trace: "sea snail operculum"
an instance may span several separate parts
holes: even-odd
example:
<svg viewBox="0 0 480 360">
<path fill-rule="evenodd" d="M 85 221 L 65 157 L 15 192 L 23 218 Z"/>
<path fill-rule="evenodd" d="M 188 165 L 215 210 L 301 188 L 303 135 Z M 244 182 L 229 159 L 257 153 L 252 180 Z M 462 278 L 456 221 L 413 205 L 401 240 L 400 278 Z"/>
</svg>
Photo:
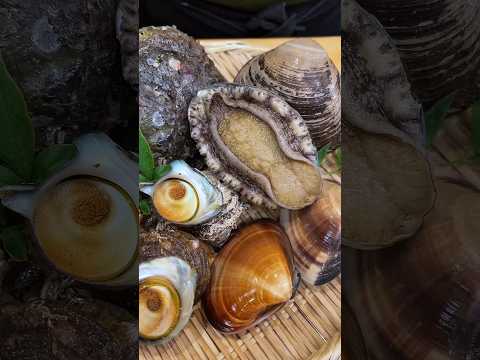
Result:
<svg viewBox="0 0 480 360">
<path fill-rule="evenodd" d="M 235 78 L 235 82 L 254 85 L 271 91 L 283 98 L 294 108 L 298 111 L 304 120 L 316 147 L 320 148 L 328 144 L 332 146 L 338 145 L 340 140 L 341 109 L 340 77 L 338 71 L 326 52 L 316 41 L 309 39 L 296 39 L 285 43 L 274 49 L 250 60 L 239 72 Z"/>
<path fill-rule="evenodd" d="M 199 91 L 196 98 L 190 103 L 189 116 L 192 137 L 196 142 L 200 153 L 206 157 L 207 166 L 225 183 L 242 194 L 250 202 L 272 208 L 281 207 L 292 209 L 299 209 L 311 204 L 322 192 L 322 181 L 319 169 L 315 164 L 316 149 L 312 143 L 308 130 L 302 117 L 281 98 L 266 90 L 249 86 L 230 84 L 223 84 Z"/>
<path fill-rule="evenodd" d="M 184 261 L 176 257 L 163 257 L 140 263 L 139 269 L 139 331 L 141 338 L 149 340 L 158 340 L 163 344 L 177 335 L 187 323 L 192 313 L 197 276 L 190 266 Z"/>
<path fill-rule="evenodd" d="M 87 134 L 74 141 L 78 151 L 76 158 L 72 162 L 49 178 L 37 190 L 19 191 L 6 197 L 1 201 L 5 206 L 25 216 L 31 221 L 38 246 L 48 262 L 58 270 L 84 282 L 108 286 L 118 286 L 133 285 L 137 283 L 138 237 L 138 166 L 106 136 L 102 134 Z"/>
<path fill-rule="evenodd" d="M 171 170 L 163 176 L 154 184 L 140 184 L 141 191 L 151 196 L 155 207 L 161 217 L 173 223 L 184 225 L 195 225 L 200 224 L 210 219 L 216 215 L 223 204 L 223 194 L 210 182 L 206 176 L 192 168 L 184 160 L 177 160 L 170 163 Z"/>
</svg>

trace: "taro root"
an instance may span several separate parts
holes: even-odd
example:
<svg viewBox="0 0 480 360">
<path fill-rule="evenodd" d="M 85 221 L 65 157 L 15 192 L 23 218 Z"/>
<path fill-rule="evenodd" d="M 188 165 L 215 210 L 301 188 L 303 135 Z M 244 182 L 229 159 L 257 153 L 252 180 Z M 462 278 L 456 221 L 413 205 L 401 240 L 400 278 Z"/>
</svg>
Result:
<svg viewBox="0 0 480 360">
<path fill-rule="evenodd" d="M 329 144 L 333 147 L 339 145 L 340 140 L 341 108 L 340 77 L 338 71 L 326 52 L 316 41 L 309 39 L 296 39 L 285 43 L 274 49 L 250 60 L 239 72 L 235 78 L 235 82 L 254 85 L 271 91 L 286 100 L 291 106 L 297 110 L 304 120 L 309 131 L 314 145 L 319 148 Z"/>
<path fill-rule="evenodd" d="M 118 44 L 115 38 L 115 24 L 116 0 L 37 0 L 32 2 L 2 2 L 0 13 L 0 21 L 2 28 L 0 35 L 0 50 L 10 73 L 23 92 L 36 127 L 51 126 L 80 127 L 84 129 L 109 128 L 113 120 L 105 116 L 111 102 L 111 91 L 117 88 L 121 78 L 118 48 Z"/>
<path fill-rule="evenodd" d="M 214 253 L 212 249 L 206 244 L 200 241 L 190 234 L 174 228 L 170 228 L 160 232 L 155 231 L 143 232 L 140 233 L 141 248 L 141 262 L 147 262 L 157 258 L 167 257 L 171 256 L 179 258 L 188 263 L 197 275 L 197 285 L 195 291 L 195 299 L 197 302 L 205 290 L 210 278 L 210 266 L 213 261 Z"/>
<path fill-rule="evenodd" d="M 343 278 L 344 293 L 351 304 L 368 351 L 368 359 L 450 359 L 454 360 L 477 359 L 480 352 L 479 332 L 480 328 L 480 244 L 478 240 L 480 205 L 480 193 L 467 187 L 441 181 L 437 181 L 438 196 L 434 209 L 426 216 L 424 225 L 414 237 L 391 248 L 377 251 L 356 251 L 346 248 L 342 253 L 343 270 L 350 275 Z"/>
<path fill-rule="evenodd" d="M 120 0 L 118 5 L 116 23 L 117 40 L 119 41 L 122 58 L 122 70 L 124 79 L 135 89 L 138 91 L 138 50 L 139 42 L 138 38 L 139 24 L 139 0 Z"/>
<path fill-rule="evenodd" d="M 480 94 L 480 27 L 478 21 L 480 14 L 480 2 L 476 1 L 435 0 L 428 1 L 406 0 L 389 0 L 385 1 L 367 0 L 359 0 L 360 4 L 377 18 L 391 37 L 399 52 L 406 69 L 414 91 L 426 107 L 448 95 L 457 92 L 455 106 L 462 108 L 467 106 L 477 99 Z"/>
<path fill-rule="evenodd" d="M 405 137 L 402 133 L 407 134 L 416 143 L 421 145 L 424 141 L 424 123 L 422 107 L 413 94 L 399 55 L 392 41 L 379 22 L 358 5 L 355 0 L 345 0 L 342 4 L 342 99 L 342 115 L 344 120 L 357 127 L 369 132 L 385 134 L 391 134 L 397 137 Z"/>
<path fill-rule="evenodd" d="M 88 359 L 95 360 L 113 359 L 126 360 L 133 360 L 138 358 L 138 341 L 137 322 L 129 313 L 118 307 L 104 302 L 82 299 L 74 299 L 70 301 L 39 301 L 23 304 L 3 304 L 0 308 L 0 350 L 2 360 L 16 360 L 39 359 L 59 360 L 63 359 L 80 360 Z"/>
<path fill-rule="evenodd" d="M 192 38 L 173 27 L 148 27 L 140 29 L 139 38 L 139 109 L 140 113 L 139 126 L 151 146 L 155 156 L 162 162 L 179 159 L 185 159 L 192 155 L 194 147 L 191 142 L 187 117 L 188 105 L 198 90 L 214 83 L 224 81 L 202 47 Z"/>
<path fill-rule="evenodd" d="M 211 281 L 202 302 L 203 308 L 210 323 L 218 330 L 225 333 L 234 333 L 243 331 L 255 325 L 282 307 L 294 294 L 298 281 L 294 269 L 290 245 L 287 237 L 280 226 L 272 222 L 263 221 L 250 224 L 240 229 L 220 252 L 213 264 Z"/>
<path fill-rule="evenodd" d="M 343 219 L 342 240 L 343 244 L 360 249 L 375 249 L 387 247 L 414 235 L 422 225 L 424 217 L 433 206 L 435 195 L 434 187 L 429 166 L 421 151 L 411 144 L 391 135 L 372 134 L 356 128 L 343 126 L 342 133 L 344 158 L 342 182 L 342 196 L 349 200 L 342 204 Z"/>
<path fill-rule="evenodd" d="M 333 279 L 340 273 L 341 221 L 341 207 L 340 198 L 341 186 L 333 182 L 325 181 L 325 195 L 306 208 L 294 211 L 282 210 L 281 215 L 281 223 L 291 243 L 296 266 L 302 276 L 302 280 L 312 285 L 321 285 Z"/>
<path fill-rule="evenodd" d="M 315 163 L 316 150 L 313 145 L 304 121 L 299 114 L 282 99 L 266 90 L 249 86 L 224 84 L 200 91 L 190 105 L 189 116 L 192 137 L 196 142 L 200 153 L 205 156 L 207 165 L 222 181 L 241 193 L 249 202 L 274 208 L 278 206 L 291 209 L 300 209 L 313 203 L 322 192 L 322 180 L 319 169 Z"/>
</svg>

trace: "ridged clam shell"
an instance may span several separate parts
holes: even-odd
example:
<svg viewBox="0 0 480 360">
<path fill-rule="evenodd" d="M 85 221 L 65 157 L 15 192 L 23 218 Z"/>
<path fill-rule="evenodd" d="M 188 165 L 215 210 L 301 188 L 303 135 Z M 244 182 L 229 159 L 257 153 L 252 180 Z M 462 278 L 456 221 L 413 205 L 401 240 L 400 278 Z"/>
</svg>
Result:
<svg viewBox="0 0 480 360">
<path fill-rule="evenodd" d="M 272 50 L 250 60 L 239 72 L 234 81 L 239 83 L 253 85 L 264 88 L 273 92 L 287 101 L 291 106 L 297 110 L 304 120 L 309 131 L 314 145 L 319 148 L 329 144 L 334 147 L 340 143 L 341 110 L 340 77 L 338 71 L 326 52 L 316 41 L 309 39 L 296 39 L 287 42 Z"/>
<path fill-rule="evenodd" d="M 200 153 L 206 157 L 207 166 L 225 183 L 242 194 L 247 200 L 255 204 L 274 208 L 278 206 L 293 209 L 302 208 L 312 203 L 321 194 L 322 182 L 319 170 L 315 164 L 316 150 L 311 140 L 305 123 L 299 114 L 282 99 L 266 90 L 254 87 L 231 84 L 224 84 L 201 90 L 190 104 L 189 111 L 192 138 L 196 141 Z"/>
<path fill-rule="evenodd" d="M 291 211 L 283 210 L 281 214 L 281 223 L 291 243 L 297 269 L 300 271 L 303 280 L 312 285 L 321 285 L 335 278 L 340 272 L 341 258 L 341 222 L 340 185 L 332 182 L 325 182 L 325 195 L 308 207 L 301 210 Z"/>
<path fill-rule="evenodd" d="M 210 267 L 215 255 L 212 249 L 205 243 L 200 241 L 192 235 L 175 228 L 166 228 L 161 231 L 140 232 L 140 255 L 143 262 L 162 257 L 173 256 L 183 260 L 188 263 L 197 275 L 197 283 L 195 291 L 195 299 L 197 302 L 205 290 L 210 279 L 211 272 Z"/>
<path fill-rule="evenodd" d="M 456 105 L 462 108 L 467 106 L 479 96 L 480 92 L 480 27 L 478 21 L 480 14 L 480 1 L 432 0 L 428 1 L 408 0 L 390 0 L 386 1 L 366 0 L 359 0 L 360 4 L 377 18 L 392 38 L 405 66 L 414 91 L 421 100 L 427 107 L 451 93 L 458 92 Z"/>
<path fill-rule="evenodd" d="M 139 266 L 139 283 L 140 287 L 139 298 L 139 326 L 140 336 L 146 339 L 153 340 L 159 340 L 160 343 L 166 343 L 178 334 L 189 321 L 193 308 L 196 283 L 197 276 L 190 266 L 184 261 L 175 257 L 161 257 L 146 262 L 142 262 Z"/>
<path fill-rule="evenodd" d="M 378 251 L 353 251 L 345 247 L 342 252 L 343 287 L 345 300 L 351 304 L 362 332 L 369 358 L 380 359 L 450 359 L 454 360 L 477 359 L 480 351 L 479 337 L 480 271 L 480 244 L 478 240 L 480 205 L 480 193 L 469 188 L 437 180 L 438 197 L 434 209 L 427 215 L 424 225 L 414 237 L 392 248 Z"/>
<path fill-rule="evenodd" d="M 202 304 L 208 320 L 218 330 L 225 333 L 234 333 L 242 331 L 257 324 L 284 305 L 294 294 L 298 279 L 295 274 L 291 251 L 287 236 L 279 225 L 267 221 L 250 224 L 240 229 L 220 252 L 213 264 L 211 281 L 203 299 Z"/>
</svg>

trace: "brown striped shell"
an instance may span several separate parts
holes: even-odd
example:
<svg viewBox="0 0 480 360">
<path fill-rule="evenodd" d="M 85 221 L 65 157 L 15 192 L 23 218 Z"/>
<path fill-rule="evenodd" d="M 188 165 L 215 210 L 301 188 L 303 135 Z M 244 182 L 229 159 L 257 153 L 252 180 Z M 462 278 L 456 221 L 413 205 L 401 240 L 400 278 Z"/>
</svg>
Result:
<svg viewBox="0 0 480 360">
<path fill-rule="evenodd" d="M 291 251 L 287 236 L 279 225 L 272 222 L 263 221 L 250 224 L 240 229 L 220 252 L 213 264 L 211 281 L 202 302 L 203 308 L 210 323 L 217 329 L 225 333 L 237 333 L 255 325 L 280 308 L 294 295 L 298 280 L 295 273 Z"/>
<path fill-rule="evenodd" d="M 316 150 L 312 142 L 307 128 L 301 116 L 281 98 L 266 90 L 254 87 L 231 84 L 222 84 L 200 91 L 191 103 L 189 109 L 189 119 L 191 126 L 191 136 L 196 142 L 200 153 L 205 156 L 207 165 L 222 181 L 241 193 L 243 197 L 255 204 L 274 208 L 278 206 L 291 209 L 298 209 L 310 205 L 322 194 L 322 182 L 320 171 L 315 162 Z"/>
<path fill-rule="evenodd" d="M 338 71 L 326 52 L 316 41 L 309 39 L 296 39 L 285 43 L 274 49 L 250 60 L 239 72 L 235 78 L 235 82 L 253 85 L 267 89 L 286 100 L 290 105 L 298 111 L 305 121 L 315 147 L 320 148 L 328 144 L 335 146 L 339 144 L 340 140 L 341 108 L 340 77 Z"/>
<path fill-rule="evenodd" d="M 391 37 L 400 54 L 415 93 L 427 108 L 447 95 L 456 92 L 456 106 L 463 109 L 477 99 L 480 94 L 480 27 L 478 21 L 480 14 L 480 1 L 432 0 L 427 1 L 409 0 L 390 0 L 384 1 L 368 0 L 357 1 L 368 11 L 377 18 Z"/>
<path fill-rule="evenodd" d="M 335 278 L 340 272 L 341 220 L 340 185 L 332 182 L 325 182 L 325 195 L 307 208 L 294 211 L 281 211 L 281 223 L 290 240 L 295 260 L 295 265 L 300 272 L 303 280 L 312 285 L 321 285 Z"/>
</svg>

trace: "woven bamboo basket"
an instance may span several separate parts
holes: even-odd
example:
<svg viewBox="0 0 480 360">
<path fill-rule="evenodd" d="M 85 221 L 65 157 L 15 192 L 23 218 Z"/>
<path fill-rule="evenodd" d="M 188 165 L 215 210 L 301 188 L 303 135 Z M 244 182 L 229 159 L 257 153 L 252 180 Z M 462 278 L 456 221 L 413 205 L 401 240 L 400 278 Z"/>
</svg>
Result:
<svg viewBox="0 0 480 360">
<path fill-rule="evenodd" d="M 341 282 L 339 277 L 327 284 L 314 288 L 302 282 L 294 298 L 279 311 L 255 327 L 240 335 L 232 335 L 226 336 L 215 330 L 208 322 L 199 305 L 195 310 L 189 323 L 177 337 L 165 345 L 144 342 L 140 345 L 139 358 L 147 360 L 160 359 L 164 360 L 185 359 L 191 360 L 228 359 L 251 360 L 285 360 L 289 359 L 328 360 L 340 359 L 341 291 Z M 250 58 L 270 49 L 286 40 L 278 39 L 272 40 L 225 41 L 211 40 L 202 42 L 214 63 L 227 80 L 232 81 L 237 72 Z M 318 38 L 318 42 L 327 50 L 339 69 L 340 38 Z M 333 158 L 327 158 L 324 165 L 334 178 L 338 180 L 338 175 L 334 173 L 336 166 Z M 258 217 L 276 218 L 276 214 L 259 212 Z"/>
</svg>

